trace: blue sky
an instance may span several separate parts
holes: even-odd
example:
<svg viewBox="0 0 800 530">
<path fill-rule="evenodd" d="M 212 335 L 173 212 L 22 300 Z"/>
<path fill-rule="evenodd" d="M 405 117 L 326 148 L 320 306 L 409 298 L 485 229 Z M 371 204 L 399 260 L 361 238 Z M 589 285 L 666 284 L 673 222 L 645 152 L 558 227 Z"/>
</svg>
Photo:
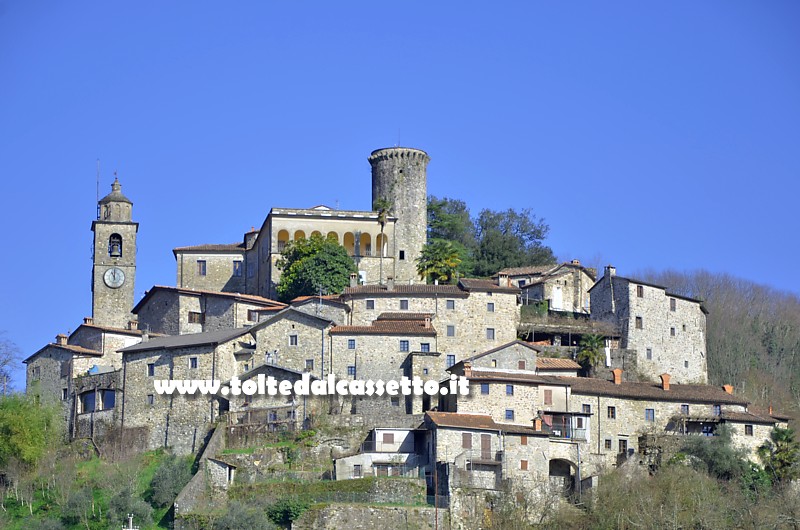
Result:
<svg viewBox="0 0 800 530">
<path fill-rule="evenodd" d="M 108 192 L 116 170 L 140 224 L 136 299 L 152 284 L 175 284 L 174 246 L 234 241 L 262 222 L 271 207 L 307 207 L 322 203 L 343 208 L 370 208 L 369 152 L 396 144 L 424 149 L 430 154 L 428 192 L 465 200 L 475 215 L 482 209 L 530 208 L 551 225 L 548 243 L 560 258 L 615 265 L 621 275 L 648 268 L 705 269 L 732 274 L 798 293 L 797 197 L 800 184 L 800 4 L 794 1 L 612 2 L 167 2 L 0 1 L 0 242 L 3 248 L 0 329 L 28 355 L 90 314 L 91 224 L 96 208 L 96 160 L 101 160 L 101 196 Z"/>
</svg>

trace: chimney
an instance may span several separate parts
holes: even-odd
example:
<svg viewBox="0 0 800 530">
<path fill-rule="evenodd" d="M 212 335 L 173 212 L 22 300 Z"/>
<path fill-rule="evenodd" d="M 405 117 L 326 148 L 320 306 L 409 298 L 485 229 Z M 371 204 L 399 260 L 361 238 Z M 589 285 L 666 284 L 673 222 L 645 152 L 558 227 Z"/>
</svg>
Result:
<svg viewBox="0 0 800 530">
<path fill-rule="evenodd" d="M 472 375 L 472 371 L 471 362 L 469 361 L 465 361 L 463 362 L 464 372 L 464 377 L 468 379 L 473 376 Z"/>
<path fill-rule="evenodd" d="M 613 375 L 613 383 L 616 385 L 620 385 L 622 381 L 622 376 L 623 370 L 620 368 L 616 368 L 611 371 Z"/>
<path fill-rule="evenodd" d="M 670 378 L 671 376 L 667 373 L 665 373 L 660 375 L 661 380 L 662 384 L 662 389 L 666 391 L 670 391 Z"/>
<path fill-rule="evenodd" d="M 727 384 L 722 386 L 725 392 L 732 395 L 734 389 L 732 385 L 729 385 Z"/>
<path fill-rule="evenodd" d="M 605 276 L 612 277 L 616 275 L 616 269 L 615 267 L 611 265 L 607 265 L 605 268 Z"/>
<path fill-rule="evenodd" d="M 67 335 L 63 334 L 58 334 L 56 337 L 56 344 L 64 346 L 65 345 L 67 345 L 67 341 L 68 339 Z"/>
<path fill-rule="evenodd" d="M 502 273 L 498 273 L 498 277 L 497 284 L 500 287 L 508 287 L 510 284 L 510 282 L 508 274 Z"/>
<path fill-rule="evenodd" d="M 424 321 L 424 325 L 425 329 L 430 329 L 431 327 L 431 317 L 427 315 L 426 314 Z"/>
<path fill-rule="evenodd" d="M 773 407 L 771 403 L 769 404 L 768 413 L 771 417 L 773 413 Z"/>
<path fill-rule="evenodd" d="M 350 287 L 356 287 L 358 284 L 358 274 L 354 272 L 350 274 Z"/>
<path fill-rule="evenodd" d="M 141 336 L 141 342 L 147 342 L 149 339 L 149 335 L 148 331 L 144 330 Z"/>
<path fill-rule="evenodd" d="M 533 419 L 533 427 L 535 431 L 540 432 L 542 429 L 542 421 L 541 417 L 537 416 Z"/>
<path fill-rule="evenodd" d="M 93 318 L 91 317 L 84 317 L 83 320 L 83 324 L 88 325 L 93 325 Z"/>
<path fill-rule="evenodd" d="M 391 291 L 394 290 L 394 278 L 390 276 L 388 277 L 387 278 L 387 290 Z"/>
<path fill-rule="evenodd" d="M 571 262 L 572 265 L 579 266 L 581 265 L 580 260 L 576 259 L 573 259 Z"/>
<path fill-rule="evenodd" d="M 138 321 L 136 320 L 130 320 L 128 324 L 129 329 L 134 331 L 138 329 Z"/>
</svg>

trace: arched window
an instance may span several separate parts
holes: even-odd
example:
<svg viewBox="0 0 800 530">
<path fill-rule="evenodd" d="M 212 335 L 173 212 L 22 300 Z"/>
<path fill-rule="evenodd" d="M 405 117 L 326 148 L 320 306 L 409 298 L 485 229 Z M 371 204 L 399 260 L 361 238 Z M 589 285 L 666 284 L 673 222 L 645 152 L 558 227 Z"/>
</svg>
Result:
<svg viewBox="0 0 800 530">
<path fill-rule="evenodd" d="M 122 257 L 123 253 L 122 239 L 120 235 L 115 233 L 110 236 L 109 241 L 109 246 L 108 251 L 110 257 Z"/>
</svg>

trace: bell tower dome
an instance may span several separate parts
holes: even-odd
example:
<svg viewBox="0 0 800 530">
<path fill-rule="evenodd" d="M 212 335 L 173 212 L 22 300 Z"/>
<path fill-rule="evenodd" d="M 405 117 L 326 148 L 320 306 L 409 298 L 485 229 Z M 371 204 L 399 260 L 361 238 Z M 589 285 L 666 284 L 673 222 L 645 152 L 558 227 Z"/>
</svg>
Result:
<svg viewBox="0 0 800 530">
<path fill-rule="evenodd" d="M 93 247 L 92 292 L 92 314 L 94 324 L 118 328 L 126 328 L 131 318 L 131 310 L 134 304 L 134 284 L 136 268 L 136 237 L 138 230 L 138 223 L 132 221 L 132 201 L 122 194 L 121 185 L 116 177 L 111 187 L 112 191 L 98 202 L 98 215 L 91 228 L 94 234 Z"/>
</svg>

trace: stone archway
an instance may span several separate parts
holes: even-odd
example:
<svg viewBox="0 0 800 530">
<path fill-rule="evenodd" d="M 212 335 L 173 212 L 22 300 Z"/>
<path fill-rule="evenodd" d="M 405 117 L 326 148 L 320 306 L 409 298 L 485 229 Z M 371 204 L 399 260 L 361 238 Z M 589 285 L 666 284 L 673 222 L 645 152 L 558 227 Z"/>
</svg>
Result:
<svg viewBox="0 0 800 530">
<path fill-rule="evenodd" d="M 577 465 L 568 460 L 556 458 L 549 460 L 549 469 L 548 471 L 549 483 L 551 487 L 561 492 L 562 495 L 569 496 L 575 492 Z"/>
</svg>

